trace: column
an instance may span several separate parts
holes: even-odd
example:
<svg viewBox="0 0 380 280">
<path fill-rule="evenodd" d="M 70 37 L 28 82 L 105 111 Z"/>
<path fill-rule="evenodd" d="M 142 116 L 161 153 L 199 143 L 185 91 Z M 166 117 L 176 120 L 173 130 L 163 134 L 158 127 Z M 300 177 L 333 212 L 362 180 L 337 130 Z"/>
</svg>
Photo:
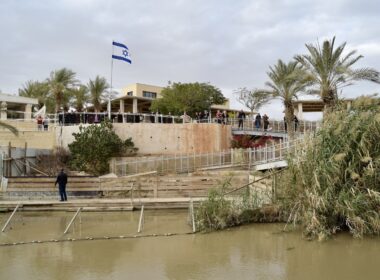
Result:
<svg viewBox="0 0 380 280">
<path fill-rule="evenodd" d="M 1 101 L 0 108 L 0 119 L 2 120 L 6 120 L 7 118 L 7 104 L 4 100 L 2 103 Z"/>
<path fill-rule="evenodd" d="M 304 119 L 303 118 L 303 105 L 301 101 L 299 104 L 298 102 L 298 113 L 297 118 L 300 120 Z"/>
<path fill-rule="evenodd" d="M 135 97 L 133 100 L 133 113 L 138 113 L 138 101 Z"/>
<path fill-rule="evenodd" d="M 31 120 L 32 112 L 32 104 L 26 104 L 25 106 L 24 119 L 27 120 Z"/>
<path fill-rule="evenodd" d="M 124 107 L 125 109 L 124 100 L 121 99 L 120 102 L 120 107 L 119 111 L 122 115 L 124 112 Z"/>
</svg>

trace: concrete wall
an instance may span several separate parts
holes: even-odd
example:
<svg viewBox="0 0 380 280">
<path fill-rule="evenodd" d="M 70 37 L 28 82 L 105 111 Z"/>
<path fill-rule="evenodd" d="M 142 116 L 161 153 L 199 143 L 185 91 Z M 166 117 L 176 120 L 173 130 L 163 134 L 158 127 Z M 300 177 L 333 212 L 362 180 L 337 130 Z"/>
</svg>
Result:
<svg viewBox="0 0 380 280">
<path fill-rule="evenodd" d="M 0 130 L 0 146 L 7 146 L 10 141 L 12 147 L 24 148 L 26 141 L 28 148 L 41 149 L 53 149 L 56 144 L 55 130 L 47 131 L 19 131 L 18 137 L 12 133 L 8 131 L 4 130 Z"/>
<path fill-rule="evenodd" d="M 115 131 L 123 140 L 131 137 L 137 148 L 139 148 L 138 154 L 164 154 L 187 153 L 196 153 L 217 152 L 226 150 L 230 148 L 231 136 L 231 126 L 215 124 L 159 124 L 141 123 L 129 124 L 114 124 Z M 62 134 L 59 128 L 56 133 L 57 145 L 61 143 L 64 148 L 75 139 L 71 134 L 79 131 L 79 126 L 69 126 L 62 129 Z"/>
</svg>

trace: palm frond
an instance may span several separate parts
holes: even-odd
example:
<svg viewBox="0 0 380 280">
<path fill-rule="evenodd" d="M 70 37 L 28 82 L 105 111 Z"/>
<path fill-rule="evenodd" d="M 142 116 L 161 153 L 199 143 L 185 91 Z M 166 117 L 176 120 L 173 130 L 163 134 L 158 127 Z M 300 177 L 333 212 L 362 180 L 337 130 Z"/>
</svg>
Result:
<svg viewBox="0 0 380 280">
<path fill-rule="evenodd" d="M 8 124 L 1 121 L 0 122 L 0 127 L 7 129 L 13 133 L 14 135 L 18 136 L 19 131 L 13 126 Z"/>
</svg>

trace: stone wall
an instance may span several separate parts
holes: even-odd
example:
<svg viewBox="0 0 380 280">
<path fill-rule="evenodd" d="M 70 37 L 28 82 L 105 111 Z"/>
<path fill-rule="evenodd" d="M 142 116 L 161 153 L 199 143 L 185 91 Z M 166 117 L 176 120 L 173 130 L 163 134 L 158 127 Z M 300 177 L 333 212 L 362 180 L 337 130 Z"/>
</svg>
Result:
<svg viewBox="0 0 380 280">
<path fill-rule="evenodd" d="M 123 139 L 131 137 L 137 148 L 139 148 L 138 154 L 161 154 L 196 153 L 217 152 L 226 150 L 230 148 L 231 136 L 231 126 L 215 124 L 198 124 L 194 123 L 184 124 L 155 124 L 145 123 L 123 124 L 119 123 L 114 125 L 115 132 Z M 71 134 L 79 131 L 79 126 L 68 126 L 62 128 L 62 134 L 59 128 L 56 133 L 57 145 L 61 144 L 64 148 L 75 139 Z"/>
<path fill-rule="evenodd" d="M 114 125 L 115 132 L 123 139 L 131 137 L 135 145 L 139 149 L 138 153 L 145 155 L 175 154 L 186 153 L 208 153 L 224 151 L 229 149 L 231 141 L 231 126 L 211 123 L 212 124 L 199 124 L 195 123 L 181 124 L 167 124 L 135 123 L 131 124 L 127 123 L 118 123 Z M 66 148 L 74 140 L 73 133 L 79 132 L 79 126 L 49 127 L 49 131 L 37 131 L 35 122 L 24 122 L 15 124 L 20 131 L 18 136 L 16 136 L 6 129 L 0 129 L 0 146 L 7 146 L 10 140 L 13 147 L 24 147 L 26 141 L 28 144 L 28 148 L 43 149 L 52 149 L 56 146 L 62 146 Z"/>
</svg>

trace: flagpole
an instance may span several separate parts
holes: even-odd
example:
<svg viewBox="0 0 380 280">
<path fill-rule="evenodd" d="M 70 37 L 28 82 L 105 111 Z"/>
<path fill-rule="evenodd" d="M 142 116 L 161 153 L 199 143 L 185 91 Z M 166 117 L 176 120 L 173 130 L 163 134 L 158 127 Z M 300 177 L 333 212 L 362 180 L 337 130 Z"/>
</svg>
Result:
<svg viewBox="0 0 380 280">
<path fill-rule="evenodd" d="M 111 97 L 113 82 L 113 57 L 112 57 L 114 54 L 114 46 L 112 43 L 112 48 L 111 65 L 111 76 L 110 89 L 108 97 L 108 117 L 110 121 L 111 119 Z"/>
</svg>

